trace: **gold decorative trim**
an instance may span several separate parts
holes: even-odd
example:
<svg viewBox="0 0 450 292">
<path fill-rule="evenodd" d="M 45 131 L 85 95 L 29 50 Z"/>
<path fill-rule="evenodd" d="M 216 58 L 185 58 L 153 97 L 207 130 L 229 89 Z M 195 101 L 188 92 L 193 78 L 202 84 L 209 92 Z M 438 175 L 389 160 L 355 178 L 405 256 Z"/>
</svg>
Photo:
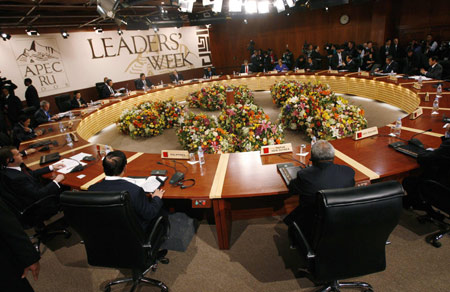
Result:
<svg viewBox="0 0 450 292">
<path fill-rule="evenodd" d="M 335 150 L 335 156 L 342 160 L 348 164 L 355 169 L 361 172 L 367 176 L 372 180 L 380 178 L 380 177 L 377 173 L 370 169 L 353 159 L 336 149 Z"/>
<path fill-rule="evenodd" d="M 229 158 L 229 154 L 221 154 L 217 167 L 214 179 L 211 188 L 209 196 L 210 199 L 217 199 L 222 197 L 222 191 L 228 164 Z"/>
</svg>

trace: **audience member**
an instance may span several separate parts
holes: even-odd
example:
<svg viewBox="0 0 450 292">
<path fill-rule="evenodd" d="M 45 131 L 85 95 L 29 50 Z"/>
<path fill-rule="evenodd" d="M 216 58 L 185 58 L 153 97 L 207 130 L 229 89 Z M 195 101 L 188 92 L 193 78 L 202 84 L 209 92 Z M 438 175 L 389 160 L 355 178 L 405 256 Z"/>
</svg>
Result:
<svg viewBox="0 0 450 292">
<path fill-rule="evenodd" d="M 25 91 L 25 96 L 26 102 L 28 107 L 34 106 L 36 111 L 37 110 L 38 110 L 40 106 L 40 103 L 38 93 L 36 89 L 32 84 L 32 80 L 30 78 L 26 78 L 24 81 L 25 86 L 27 86 L 26 93 Z"/>
<path fill-rule="evenodd" d="M 81 92 L 77 91 L 74 91 L 72 100 L 71 101 L 72 110 L 73 109 L 85 107 L 87 107 L 87 103 L 86 102 L 81 96 Z"/>
<path fill-rule="evenodd" d="M 437 61 L 437 57 L 435 56 L 433 56 L 429 58 L 429 64 L 430 66 L 427 71 L 423 68 L 421 68 L 420 73 L 426 76 L 427 77 L 435 79 L 440 79 L 442 75 L 443 69 L 442 65 L 440 65 Z"/>
<path fill-rule="evenodd" d="M 4 86 L 2 89 L 2 93 L 4 98 L 4 108 L 7 114 L 7 116 L 11 124 L 14 124 L 18 122 L 18 118 L 22 113 L 23 107 L 21 102 L 19 98 L 14 94 L 14 90 L 11 89 L 11 87 Z"/>
<path fill-rule="evenodd" d="M 286 51 L 283 54 L 282 59 L 283 63 L 287 66 L 288 69 L 291 69 L 293 65 L 294 60 L 294 56 L 292 52 L 287 48 L 286 47 Z"/>
<path fill-rule="evenodd" d="M 324 140 L 319 140 L 311 147 L 311 160 L 313 165 L 298 171 L 296 179 L 291 180 L 288 186 L 291 194 L 300 196 L 300 205 L 289 214 L 284 220 L 287 225 L 291 225 L 295 220 L 308 240 L 310 238 L 312 231 L 316 207 L 316 194 L 319 190 L 335 188 L 353 187 L 355 183 L 354 177 L 355 173 L 353 169 L 347 166 L 339 165 L 333 163 L 335 151 L 333 146 L 328 142 Z"/>
<path fill-rule="evenodd" d="M 381 63 L 380 61 L 381 66 L 384 66 L 386 63 L 386 59 L 388 56 L 392 56 L 392 50 L 391 41 L 389 38 L 387 41 L 386 39 L 385 45 L 380 48 L 380 57 Z"/>
<path fill-rule="evenodd" d="M 271 63 L 270 69 L 272 69 L 275 65 L 275 64 L 277 61 L 278 60 L 276 55 L 274 54 L 273 50 L 269 48 L 268 50 L 268 54 L 270 58 L 270 65 Z"/>
<path fill-rule="evenodd" d="M 341 47 L 337 47 L 336 53 L 337 54 L 333 55 L 331 62 L 331 66 L 333 70 L 340 70 L 345 68 L 345 56 L 343 52 L 345 50 Z"/>
<path fill-rule="evenodd" d="M 353 59 L 352 55 L 346 55 L 346 66 L 344 67 L 345 69 L 346 70 L 350 72 L 357 72 L 359 67 L 358 66 L 353 60 Z"/>
<path fill-rule="evenodd" d="M 433 40 L 433 38 L 432 34 L 428 34 L 425 41 L 422 49 L 424 50 L 423 53 L 427 56 L 429 57 L 434 56 L 436 55 L 436 51 L 438 48 L 438 44 L 437 42 Z"/>
<path fill-rule="evenodd" d="M 311 71 L 315 71 L 317 69 L 314 61 L 312 58 L 313 57 L 308 57 L 307 59 L 306 68 L 305 66 L 306 71 L 311 72 Z"/>
<path fill-rule="evenodd" d="M 305 69 L 306 67 L 306 62 L 305 57 L 304 55 L 300 55 L 297 59 L 295 63 L 295 67 L 299 69 Z"/>
<path fill-rule="evenodd" d="M 140 77 L 136 82 L 136 90 L 142 90 L 147 91 L 153 86 L 152 82 L 148 79 L 146 77 L 144 73 L 142 73 L 141 72 Z"/>
<path fill-rule="evenodd" d="M 24 231 L 20 223 L 4 202 L 0 198 L 0 255 L 2 268 L 0 278 L 2 282 L 2 291 L 27 292 L 32 292 L 34 291 L 26 278 L 27 274 L 31 271 L 34 281 L 38 280 L 40 268 L 39 259 L 40 261 L 40 255 L 32 244 L 28 236 Z"/>
<path fill-rule="evenodd" d="M 413 49 L 408 49 L 406 56 L 404 59 L 404 64 L 403 73 L 407 75 L 417 75 L 420 73 L 419 70 L 421 63 L 419 55 L 412 50 Z"/>
<path fill-rule="evenodd" d="M 159 214 L 161 214 L 163 202 L 161 201 L 165 190 L 158 189 L 152 194 L 146 194 L 142 188 L 128 181 L 124 177 L 126 170 L 127 159 L 124 153 L 116 150 L 109 153 L 106 156 L 103 160 L 103 168 L 106 176 L 104 180 L 89 187 L 88 191 L 128 191 L 131 200 L 131 204 L 136 212 L 139 221 L 144 231 L 146 231 L 151 221 Z"/>
</svg>

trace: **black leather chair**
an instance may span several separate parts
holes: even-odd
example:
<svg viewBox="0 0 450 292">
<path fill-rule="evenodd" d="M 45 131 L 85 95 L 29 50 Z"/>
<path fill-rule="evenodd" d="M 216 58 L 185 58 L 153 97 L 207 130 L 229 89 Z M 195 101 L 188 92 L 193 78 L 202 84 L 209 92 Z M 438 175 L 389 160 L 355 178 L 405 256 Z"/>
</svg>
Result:
<svg viewBox="0 0 450 292">
<path fill-rule="evenodd" d="M 385 247 L 388 237 L 398 223 L 402 209 L 402 197 L 404 193 L 401 184 L 392 181 L 374 184 L 369 186 L 319 191 L 317 195 L 318 200 L 315 227 L 311 239 L 306 239 L 295 221 L 292 230 L 294 244 L 307 261 L 307 268 L 311 280 L 315 283 L 328 283 L 318 291 L 337 291 L 341 288 L 360 288 L 366 291 L 374 291 L 368 283 L 360 282 L 338 282 L 340 280 L 382 271 L 386 268 Z"/>
<path fill-rule="evenodd" d="M 434 223 L 440 228 L 440 231 L 427 236 L 426 241 L 436 247 L 441 247 L 441 242 L 438 241 L 445 235 L 450 233 L 450 225 L 444 221 L 450 219 L 450 188 L 436 181 L 428 180 L 420 184 L 419 188 L 422 199 L 426 205 L 430 205 L 430 208 L 428 208 L 427 215 L 419 217 L 419 222 L 430 221 Z M 443 214 L 439 211 L 445 212 Z"/>
<path fill-rule="evenodd" d="M 161 216 L 152 221 L 152 228 L 149 234 L 145 234 L 137 220 L 135 213 L 130 203 L 129 193 L 125 192 L 65 192 L 61 194 L 60 201 L 67 221 L 79 234 L 84 242 L 89 265 L 132 270 L 132 277 L 118 279 L 107 284 L 103 291 L 110 291 L 112 285 L 129 282 L 134 282 L 130 291 L 134 291 L 140 283 L 144 283 L 157 286 L 163 291 L 168 291 L 167 285 L 159 281 L 144 277 L 149 269 L 155 270 L 158 262 L 169 263 L 164 257 L 165 253 L 158 250 L 168 234 L 169 224 L 167 218 Z"/>
<path fill-rule="evenodd" d="M 97 82 L 95 85 L 98 95 L 98 98 L 101 99 L 102 97 L 102 92 L 103 88 L 105 85 L 105 83 L 103 82 Z"/>
<path fill-rule="evenodd" d="M 36 239 L 33 244 L 38 252 L 40 252 L 40 243 L 45 239 L 55 235 L 63 235 L 67 238 L 71 237 L 71 232 L 64 228 L 55 230 L 50 225 L 45 225 L 44 221 L 50 218 L 58 212 L 57 207 L 57 200 L 56 196 L 52 195 L 43 198 L 25 207 L 20 200 L 8 190 L 8 188 L 1 183 L 0 186 L 0 198 L 6 203 L 10 209 L 17 217 L 19 221 L 25 229 L 33 228 L 35 233 L 30 238 L 32 241 Z"/>
<path fill-rule="evenodd" d="M 66 94 L 58 96 L 55 97 L 55 102 L 59 110 L 59 112 L 65 112 L 71 110 L 72 108 L 70 95 Z"/>
</svg>

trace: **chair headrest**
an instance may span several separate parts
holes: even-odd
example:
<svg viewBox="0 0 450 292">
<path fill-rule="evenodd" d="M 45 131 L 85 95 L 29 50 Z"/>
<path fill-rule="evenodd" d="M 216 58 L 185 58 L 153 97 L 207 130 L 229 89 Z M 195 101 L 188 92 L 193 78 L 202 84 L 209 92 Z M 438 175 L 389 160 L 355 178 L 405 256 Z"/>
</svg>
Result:
<svg viewBox="0 0 450 292">
<path fill-rule="evenodd" d="M 61 205 L 67 205 L 74 206 L 79 205 L 85 207 L 91 206 L 96 207 L 101 206 L 122 205 L 130 200 L 129 195 L 127 191 L 103 192 L 71 192 L 67 191 L 62 193 L 60 199 Z"/>
<path fill-rule="evenodd" d="M 341 206 L 370 202 L 381 200 L 390 199 L 396 197 L 400 197 L 404 195 L 404 191 L 400 183 L 393 181 L 378 183 L 362 187 L 355 187 L 336 189 L 323 190 L 318 192 L 323 199 L 323 202 L 326 207 Z"/>
</svg>

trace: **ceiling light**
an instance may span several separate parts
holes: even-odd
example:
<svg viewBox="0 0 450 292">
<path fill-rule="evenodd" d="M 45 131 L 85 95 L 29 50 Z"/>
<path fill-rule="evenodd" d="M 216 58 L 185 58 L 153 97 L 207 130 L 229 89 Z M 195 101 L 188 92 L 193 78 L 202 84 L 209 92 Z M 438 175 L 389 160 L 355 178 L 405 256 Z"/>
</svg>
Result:
<svg viewBox="0 0 450 292">
<path fill-rule="evenodd" d="M 329 8 L 330 7 L 325 7 L 325 11 L 328 12 Z"/>
<path fill-rule="evenodd" d="M 158 27 L 154 26 L 153 25 L 153 29 L 155 33 L 159 31 Z"/>
<path fill-rule="evenodd" d="M 103 29 L 100 27 L 94 27 L 95 32 L 98 34 L 102 34 L 103 33 Z"/>
<path fill-rule="evenodd" d="M 120 2 L 119 0 L 97 0 L 97 11 L 103 19 L 104 18 L 113 18 L 115 17 L 115 13 L 119 6 Z"/>
<path fill-rule="evenodd" d="M 40 35 L 38 31 L 36 30 L 38 29 L 30 28 L 32 27 L 26 29 L 26 33 L 30 36 L 38 36 Z"/>
<path fill-rule="evenodd" d="M 223 0 L 214 0 L 214 3 L 212 9 L 213 12 L 220 13 L 222 10 L 222 6 Z"/>
<path fill-rule="evenodd" d="M 252 14 L 257 13 L 257 5 L 256 1 L 252 0 L 245 2 L 245 12 L 248 14 Z"/>
<path fill-rule="evenodd" d="M 262 14 L 270 12 L 269 11 L 269 2 L 267 1 L 262 1 L 258 2 L 258 13 Z"/>
<path fill-rule="evenodd" d="M 118 27 L 117 32 L 119 36 L 123 35 L 123 31 L 119 28 Z"/>
<path fill-rule="evenodd" d="M 65 30 L 61 31 L 61 34 L 64 39 L 67 39 L 69 37 L 69 33 L 68 35 L 67 31 L 63 31 Z"/>
<path fill-rule="evenodd" d="M 241 12 L 242 10 L 242 0 L 230 0 L 229 3 L 229 12 Z"/>
<path fill-rule="evenodd" d="M 245 18 L 243 22 L 245 23 L 243 24 L 248 24 L 248 20 L 246 19 Z"/>
<path fill-rule="evenodd" d="M 283 0 L 277 0 L 274 2 L 274 6 L 276 7 L 278 13 L 285 11 L 285 5 Z"/>
<path fill-rule="evenodd" d="M 0 34 L 1 38 L 5 41 L 9 40 L 11 37 L 11 35 L 4 32 L 1 32 Z"/>
</svg>

